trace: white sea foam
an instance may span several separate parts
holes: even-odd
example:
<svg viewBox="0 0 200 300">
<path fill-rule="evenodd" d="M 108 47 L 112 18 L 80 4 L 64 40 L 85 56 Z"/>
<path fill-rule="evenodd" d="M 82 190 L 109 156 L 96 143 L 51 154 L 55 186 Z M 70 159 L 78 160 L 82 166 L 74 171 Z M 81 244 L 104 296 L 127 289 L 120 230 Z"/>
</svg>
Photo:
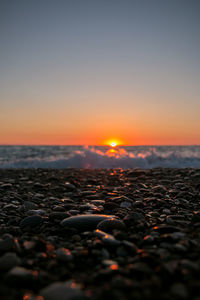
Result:
<svg viewBox="0 0 200 300">
<path fill-rule="evenodd" d="M 8 147 L 5 152 L 5 145 L 2 153 L 2 146 L 0 152 L 1 155 L 0 168 L 81 168 L 121 168 L 125 169 L 132 168 L 143 168 L 145 169 L 158 167 L 171 168 L 184 168 L 189 167 L 200 168 L 200 146 L 180 147 L 175 146 L 169 147 L 129 147 L 110 149 L 107 147 L 78 147 L 61 147 L 57 146 L 51 147 L 44 147 L 39 146 L 35 147 L 14 147 L 16 148 Z"/>
</svg>

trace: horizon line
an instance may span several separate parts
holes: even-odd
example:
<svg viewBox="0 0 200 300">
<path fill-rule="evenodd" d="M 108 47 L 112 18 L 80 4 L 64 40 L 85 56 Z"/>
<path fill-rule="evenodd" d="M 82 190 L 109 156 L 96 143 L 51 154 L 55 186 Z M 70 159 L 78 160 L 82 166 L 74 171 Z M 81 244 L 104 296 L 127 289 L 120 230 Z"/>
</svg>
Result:
<svg viewBox="0 0 200 300">
<path fill-rule="evenodd" d="M 102 147 L 110 147 L 110 145 L 103 144 L 105 145 L 99 144 L 0 144 L 0 146 L 64 146 L 81 147 L 95 146 Z M 117 145 L 117 147 L 134 147 L 151 146 L 186 146 L 200 146 L 200 144 L 138 144 L 136 145 L 132 144 L 128 144 L 126 145 Z"/>
</svg>

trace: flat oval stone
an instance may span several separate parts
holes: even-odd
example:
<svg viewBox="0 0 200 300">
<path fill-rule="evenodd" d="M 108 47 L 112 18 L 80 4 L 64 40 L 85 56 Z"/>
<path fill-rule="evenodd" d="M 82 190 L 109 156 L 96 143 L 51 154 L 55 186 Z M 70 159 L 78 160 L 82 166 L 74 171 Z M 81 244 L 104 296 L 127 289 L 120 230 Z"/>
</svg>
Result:
<svg viewBox="0 0 200 300">
<path fill-rule="evenodd" d="M 180 227 L 173 226 L 167 225 L 158 225 L 160 226 L 155 226 L 154 229 L 154 231 L 156 231 L 160 233 L 161 234 L 169 233 L 178 232 L 182 230 Z"/>
<path fill-rule="evenodd" d="M 91 203 L 95 205 L 104 205 L 105 204 L 105 200 L 91 200 Z"/>
<path fill-rule="evenodd" d="M 97 225 L 97 229 L 107 232 L 109 232 L 113 230 L 114 229 L 123 230 L 127 229 L 126 228 L 125 224 L 121 221 L 117 219 L 113 218 L 109 219 L 107 219 L 102 221 Z"/>
<path fill-rule="evenodd" d="M 20 228 L 22 229 L 29 228 L 33 228 L 41 224 L 42 222 L 43 224 L 43 219 L 42 217 L 38 215 L 33 215 L 35 216 L 29 216 L 24 218 L 20 223 Z"/>
<path fill-rule="evenodd" d="M 18 266 L 16 266 L 9 271 L 6 276 L 6 279 L 8 282 L 13 284 L 16 285 L 25 286 L 23 285 L 33 286 L 35 282 L 36 281 L 38 276 L 38 272 L 35 272 L 31 270 Z"/>
<path fill-rule="evenodd" d="M 49 219 L 52 220 L 62 220 L 68 218 L 66 217 L 70 217 L 70 215 L 66 212 L 51 212 L 49 215 Z"/>
<path fill-rule="evenodd" d="M 116 247 L 120 245 L 121 243 L 120 241 L 116 240 L 114 236 L 110 234 L 106 234 L 108 233 L 102 231 L 98 229 L 96 230 L 95 230 L 94 234 L 99 237 L 100 237 L 102 241 L 105 245 L 112 246 Z"/>
<path fill-rule="evenodd" d="M 64 282 L 54 282 L 40 291 L 40 295 L 46 300 L 74 300 L 84 300 L 88 299 L 82 291 L 77 287 L 78 288 L 75 287 L 71 288 L 72 285 L 73 287 L 72 283 Z"/>
<path fill-rule="evenodd" d="M 0 240 L 0 253 L 2 253 L 2 254 L 6 252 L 20 252 L 20 247 L 18 243 L 18 240 L 13 238 L 14 237 L 10 237 L 3 240 Z"/>
<path fill-rule="evenodd" d="M 70 251 L 68 250 L 70 249 L 63 248 L 59 248 L 58 250 L 57 248 L 56 255 L 56 259 L 59 261 L 63 262 L 67 262 L 72 261 L 73 257 Z"/>
<path fill-rule="evenodd" d="M 96 229 L 97 224 L 102 221 L 105 220 L 110 219 L 115 217 L 112 215 L 105 215 L 91 214 L 87 214 L 85 215 L 79 215 L 70 217 L 63 220 L 60 224 L 65 227 L 72 228 L 74 228 L 81 231 L 93 230 Z"/>
<path fill-rule="evenodd" d="M 3 271 L 7 271 L 20 264 L 21 263 L 21 259 L 15 254 L 17 253 L 6 252 L 8 253 L 6 253 L 2 256 L 0 258 L 0 270 Z"/>
</svg>

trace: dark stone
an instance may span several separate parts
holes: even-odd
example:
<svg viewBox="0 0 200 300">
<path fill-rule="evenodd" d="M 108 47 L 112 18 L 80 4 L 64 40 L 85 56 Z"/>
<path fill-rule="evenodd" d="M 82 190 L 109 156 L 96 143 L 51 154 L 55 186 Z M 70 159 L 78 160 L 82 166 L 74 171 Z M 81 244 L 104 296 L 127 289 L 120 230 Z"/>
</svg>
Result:
<svg viewBox="0 0 200 300">
<path fill-rule="evenodd" d="M 181 228 L 174 226 L 162 225 L 158 225 L 160 226 L 156 226 L 155 225 L 154 230 L 160 233 L 161 234 L 170 233 L 177 232 L 181 231 Z"/>
<path fill-rule="evenodd" d="M 121 221 L 117 219 L 113 218 L 109 219 L 107 219 L 102 221 L 97 225 L 97 229 L 99 229 L 103 231 L 108 232 L 112 231 L 114 229 L 123 230 L 127 229 L 126 228 L 125 224 Z"/>
<path fill-rule="evenodd" d="M 29 216 L 24 218 L 20 223 L 20 227 L 21 229 L 32 228 L 30 229 L 37 227 L 37 226 L 42 224 L 43 223 L 43 219 L 42 217 L 38 215 L 33 215 L 35 216 Z"/>
<path fill-rule="evenodd" d="M 38 273 L 36 270 L 34 273 L 34 271 L 21 267 L 17 266 L 13 268 L 7 273 L 6 278 L 7 282 L 13 285 L 17 285 L 30 287 L 34 285 L 38 278 Z"/>
<path fill-rule="evenodd" d="M 20 252 L 20 247 L 18 243 L 17 239 L 15 239 L 11 237 L 5 239 L 0 241 L 0 253 L 9 252 Z"/>
<path fill-rule="evenodd" d="M 45 300 L 84 300 L 88 299 L 81 290 L 75 287 L 76 288 L 71 288 L 71 284 L 67 282 L 54 282 L 40 291 L 40 295 L 44 297 Z"/>
<path fill-rule="evenodd" d="M 20 264 L 21 263 L 21 259 L 14 253 L 7 252 L 9 253 L 6 253 L 2 256 L 0 258 L 0 270 L 3 271 L 7 271 L 16 266 Z"/>
<path fill-rule="evenodd" d="M 92 214 L 88 214 L 86 215 L 79 215 L 67 218 L 62 221 L 61 220 L 61 225 L 68 228 L 74 228 L 81 231 L 93 230 L 96 229 L 97 224 L 102 221 L 104 220 L 113 218 L 115 216 L 109 215 L 102 215 Z"/>
</svg>

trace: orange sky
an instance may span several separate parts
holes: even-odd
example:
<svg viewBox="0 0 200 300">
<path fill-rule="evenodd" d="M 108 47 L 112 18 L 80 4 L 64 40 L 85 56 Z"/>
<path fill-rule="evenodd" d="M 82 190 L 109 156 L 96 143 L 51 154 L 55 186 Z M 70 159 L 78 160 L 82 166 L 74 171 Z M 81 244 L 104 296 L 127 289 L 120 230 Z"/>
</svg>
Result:
<svg viewBox="0 0 200 300">
<path fill-rule="evenodd" d="M 0 44 L 1 44 L 0 59 L 1 70 L 0 75 L 0 144 L 85 145 L 102 145 L 115 138 L 123 145 L 179 145 L 200 144 L 200 123 L 199 119 L 200 105 L 200 71 L 199 64 L 200 44 L 197 37 L 200 36 L 199 2 L 195 1 L 192 5 L 188 2 L 180 5 L 181 1 L 114 1 L 50 1 L 47 9 L 43 1 L 36 0 L 32 1 L 13 1 L 12 6 L 6 0 L 1 9 Z"/>
</svg>

